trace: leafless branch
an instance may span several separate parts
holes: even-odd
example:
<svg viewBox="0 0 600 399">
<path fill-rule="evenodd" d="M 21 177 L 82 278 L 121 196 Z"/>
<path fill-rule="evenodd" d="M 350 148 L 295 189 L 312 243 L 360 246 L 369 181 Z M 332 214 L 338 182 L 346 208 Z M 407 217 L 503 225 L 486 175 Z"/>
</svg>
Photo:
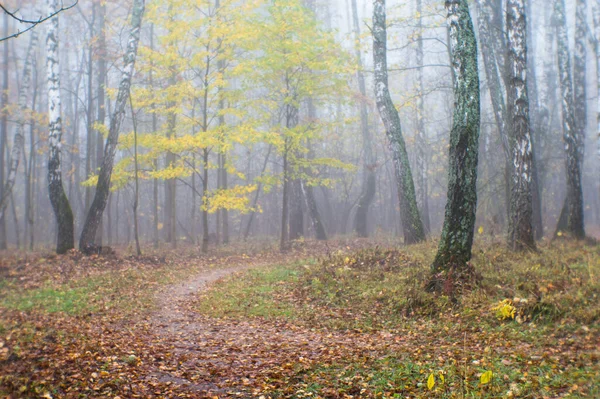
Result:
<svg viewBox="0 0 600 399">
<path fill-rule="evenodd" d="M 18 22 L 31 25 L 26 28 L 8 36 L 0 38 L 0 42 L 3 41 L 20 36 L 21 35 L 32 29 L 36 26 L 52 18 L 58 14 L 62 12 L 70 9 L 76 6 L 79 0 L 74 0 L 74 3 L 68 6 L 61 6 L 61 8 L 47 16 L 41 16 L 36 20 L 32 20 L 23 18 L 16 15 L 19 10 L 10 11 L 0 2 L 0 9 L 9 16 Z"/>
</svg>

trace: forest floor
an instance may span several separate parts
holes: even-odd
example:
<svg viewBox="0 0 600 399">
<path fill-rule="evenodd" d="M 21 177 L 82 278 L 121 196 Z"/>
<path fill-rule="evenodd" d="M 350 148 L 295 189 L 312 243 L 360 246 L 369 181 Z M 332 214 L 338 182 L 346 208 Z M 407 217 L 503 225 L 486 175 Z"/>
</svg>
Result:
<svg viewBox="0 0 600 399">
<path fill-rule="evenodd" d="M 123 255 L 83 257 L 76 252 L 63 256 L 16 253 L 0 258 L 0 396 L 15 398 L 109 397 L 276 398 L 480 398 L 520 397 L 551 398 L 600 398 L 600 246 L 581 243 L 558 242 L 541 244 L 539 252 L 514 255 L 499 245 L 479 242 L 474 251 L 473 265 L 481 275 L 480 282 L 455 299 L 428 294 L 422 289 L 435 249 L 435 242 L 392 250 L 393 241 L 348 240 L 327 243 L 302 242 L 284 256 L 270 247 L 233 246 L 201 257 L 191 249 L 151 253 L 141 258 Z"/>
</svg>

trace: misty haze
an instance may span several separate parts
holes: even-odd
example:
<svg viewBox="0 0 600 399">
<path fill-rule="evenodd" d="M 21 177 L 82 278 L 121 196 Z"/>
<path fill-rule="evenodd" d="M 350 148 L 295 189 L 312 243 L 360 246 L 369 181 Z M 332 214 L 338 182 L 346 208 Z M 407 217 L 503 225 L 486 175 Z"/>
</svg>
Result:
<svg viewBox="0 0 600 399">
<path fill-rule="evenodd" d="M 12 398 L 600 398 L 600 1 L 587 0 L 0 0 L 0 396 Z"/>
</svg>

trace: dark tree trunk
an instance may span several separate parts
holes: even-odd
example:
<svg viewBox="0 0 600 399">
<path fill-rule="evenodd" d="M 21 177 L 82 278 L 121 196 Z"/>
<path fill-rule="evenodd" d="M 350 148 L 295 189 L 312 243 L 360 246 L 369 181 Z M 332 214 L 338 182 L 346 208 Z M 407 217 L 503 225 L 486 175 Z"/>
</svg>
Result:
<svg viewBox="0 0 600 399">
<path fill-rule="evenodd" d="M 450 40 L 451 62 L 454 74 L 454 109 L 449 151 L 449 181 L 444 223 L 438 251 L 432 266 L 433 275 L 428 288 L 438 291 L 444 288 L 444 284 L 452 279 L 459 279 L 467 269 L 470 258 L 474 232 L 477 201 L 477 189 L 478 142 L 480 127 L 480 97 L 477 55 L 477 45 L 467 1 L 463 0 L 446 1 L 447 17 L 450 30 Z"/>
<path fill-rule="evenodd" d="M 91 253 L 96 249 L 95 241 L 97 229 L 100 223 L 109 195 L 110 183 L 118 140 L 120 127 L 125 114 L 137 52 L 143 14 L 145 6 L 145 0 L 134 0 L 132 14 L 131 29 L 124 60 L 124 67 L 115 105 L 115 109 L 110 122 L 109 133 L 104 151 L 102 166 L 99 173 L 95 196 L 85 221 L 79 244 L 80 250 L 86 253 Z"/>
<path fill-rule="evenodd" d="M 153 247 L 156 249 L 159 245 L 159 232 L 158 191 L 158 178 L 153 178 L 153 200 L 152 204 L 153 220 Z M 158 122 L 156 112 L 152 112 L 152 130 L 153 134 L 156 134 L 158 129 Z M 150 46 L 151 50 L 154 50 L 154 24 L 150 24 Z M 149 84 L 151 89 L 154 89 L 154 84 L 152 67 L 149 72 Z M 158 161 L 155 159 L 153 165 L 155 172 L 158 168 Z M 153 102 L 152 108 L 154 111 L 155 107 Z M 153 63 L 150 64 L 153 67 Z"/>
<path fill-rule="evenodd" d="M 94 0 L 91 5 L 92 11 L 92 16 L 91 21 L 89 24 L 89 39 L 87 53 L 87 70 L 88 74 L 87 85 L 87 97 L 86 120 L 87 124 L 86 139 L 86 146 L 85 169 L 86 180 L 89 179 L 94 172 L 92 168 L 97 169 L 99 164 L 96 165 L 94 161 L 94 132 L 93 128 L 94 122 L 93 102 L 94 98 L 93 91 L 93 57 L 94 59 L 93 48 L 95 39 L 94 34 L 94 30 L 96 3 Z M 85 188 L 85 208 L 84 212 L 88 211 L 90 207 L 93 193 L 92 187 L 88 185 Z"/>
<path fill-rule="evenodd" d="M 209 150 L 204 148 L 203 153 L 202 161 L 203 163 L 203 173 L 202 184 L 203 192 L 202 190 L 203 198 L 202 221 L 203 234 L 202 243 L 202 253 L 207 253 L 210 239 L 209 235 L 208 212 L 207 208 L 206 199 L 208 195 L 208 172 Z"/>
<path fill-rule="evenodd" d="M 291 196 L 289 200 L 290 202 L 289 229 L 289 240 L 297 240 L 304 236 L 304 217 L 302 183 L 301 178 L 295 178 L 291 183 Z"/>
<path fill-rule="evenodd" d="M 574 102 L 573 82 L 571 78 L 571 61 L 568 43 L 567 21 L 564 0 L 558 0 L 554 2 L 558 57 L 558 65 L 563 111 L 563 140 L 565 144 L 567 185 L 567 194 L 563 208 L 564 216 L 560 218 L 554 235 L 564 232 L 578 239 L 585 238 L 583 205 L 582 178 L 582 153 L 583 143 L 577 123 L 586 123 L 582 121 L 576 121 Z"/>
<path fill-rule="evenodd" d="M 363 162 L 363 177 L 361 193 L 354 219 L 354 230 L 359 237 L 368 237 L 368 219 L 369 209 L 376 195 L 376 180 L 375 173 L 376 163 L 371 144 L 372 140 L 371 134 L 369 126 L 367 102 L 366 85 L 363 71 L 360 41 L 360 27 L 356 0 L 351 0 L 352 4 L 352 17 L 355 45 L 355 57 L 357 64 L 357 79 L 361 97 L 360 106 L 360 119 L 362 136 Z"/>
<path fill-rule="evenodd" d="M 281 230 L 280 233 L 280 251 L 287 251 L 289 244 L 288 217 L 289 219 L 289 184 L 290 186 L 289 177 L 289 169 L 288 154 L 289 148 L 288 139 L 286 139 L 285 146 L 283 154 L 283 161 L 282 204 Z"/>
<path fill-rule="evenodd" d="M 530 102 L 530 125 L 532 145 L 532 210 L 533 214 L 532 219 L 534 235 L 535 240 L 540 240 L 543 236 L 542 198 L 541 194 L 543 185 L 538 161 L 542 146 L 542 129 L 540 115 L 540 108 L 535 60 L 535 40 L 533 31 L 535 27 L 533 23 L 534 19 L 532 0 L 527 0 L 526 6 L 527 22 L 527 41 L 528 55 L 527 60 L 528 86 Z"/>
<path fill-rule="evenodd" d="M 255 217 L 256 211 L 255 211 L 262 188 L 262 180 L 258 184 L 257 188 L 252 204 L 252 210 L 249 216 L 249 219 L 247 223 L 243 238 L 246 242 L 250 233 L 252 224 Z M 273 146 L 269 145 L 268 149 L 262 168 L 260 176 L 262 178 L 266 170 L 270 156 Z"/>
<path fill-rule="evenodd" d="M 105 124 L 106 113 L 105 104 L 105 96 L 107 69 L 106 64 L 107 55 L 105 31 L 106 2 L 101 1 L 99 5 L 97 41 L 97 50 L 96 57 L 98 58 L 97 79 L 97 123 L 101 125 Z M 102 163 L 104 143 L 104 137 L 101 131 L 96 130 L 96 167 L 99 168 Z M 98 227 L 96 241 L 97 246 L 103 246 L 103 220 L 101 217 Z"/>
<path fill-rule="evenodd" d="M 2 112 L 0 123 L 0 198 L 4 196 L 5 160 L 5 147 L 7 146 L 8 130 L 8 117 L 7 112 Z M 3 83 L 1 96 L 2 100 L 2 109 L 6 108 L 8 104 L 9 76 L 9 41 L 5 40 L 3 44 L 3 57 L 4 61 L 3 66 Z M 0 215 L 0 250 L 3 250 L 7 248 L 6 234 L 6 225 L 4 215 Z M 3 38 L 9 36 L 9 15 L 3 12 L 4 16 L 3 20 L 4 30 Z"/>
<path fill-rule="evenodd" d="M 322 241 L 327 240 L 327 236 L 325 228 L 322 222 L 322 219 L 318 209 L 314 194 L 313 187 L 303 182 L 301 184 L 302 194 L 306 201 L 306 204 L 311 216 L 311 219 L 317 240 L 321 240 Z"/>
<path fill-rule="evenodd" d="M 401 220 L 404 232 L 404 244 L 412 244 L 425 240 L 425 235 L 417 204 L 413 179 L 403 137 L 399 115 L 392 101 L 388 86 L 387 63 L 387 54 L 386 41 L 387 43 L 385 0 L 375 0 L 373 14 L 373 48 L 375 72 L 375 96 L 380 115 L 385 127 L 392 155 L 399 200 Z"/>
</svg>

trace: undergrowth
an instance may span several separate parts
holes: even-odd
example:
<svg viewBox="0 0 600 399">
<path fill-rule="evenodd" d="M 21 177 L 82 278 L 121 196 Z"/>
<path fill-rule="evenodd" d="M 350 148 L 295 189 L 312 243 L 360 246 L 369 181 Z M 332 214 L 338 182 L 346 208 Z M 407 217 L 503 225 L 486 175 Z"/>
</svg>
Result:
<svg viewBox="0 0 600 399">
<path fill-rule="evenodd" d="M 562 397 L 583 398 L 600 397 L 599 345 L 600 341 L 600 247 L 571 242 L 555 242 L 541 244 L 538 251 L 515 254 L 500 245 L 481 243 L 475 247 L 471 264 L 482 277 L 481 281 L 454 301 L 447 296 L 430 294 L 424 289 L 436 248 L 433 242 L 400 249 L 371 248 L 358 251 L 337 251 L 316 262 L 277 266 L 226 279 L 200 295 L 195 308 L 214 317 L 262 319 L 318 330 L 357 333 L 383 342 L 367 356 L 345 356 L 332 361 L 323 360 L 309 365 L 302 364 L 295 376 L 280 387 L 269 391 L 269 397 L 418 397 L 437 398 Z"/>
</svg>

